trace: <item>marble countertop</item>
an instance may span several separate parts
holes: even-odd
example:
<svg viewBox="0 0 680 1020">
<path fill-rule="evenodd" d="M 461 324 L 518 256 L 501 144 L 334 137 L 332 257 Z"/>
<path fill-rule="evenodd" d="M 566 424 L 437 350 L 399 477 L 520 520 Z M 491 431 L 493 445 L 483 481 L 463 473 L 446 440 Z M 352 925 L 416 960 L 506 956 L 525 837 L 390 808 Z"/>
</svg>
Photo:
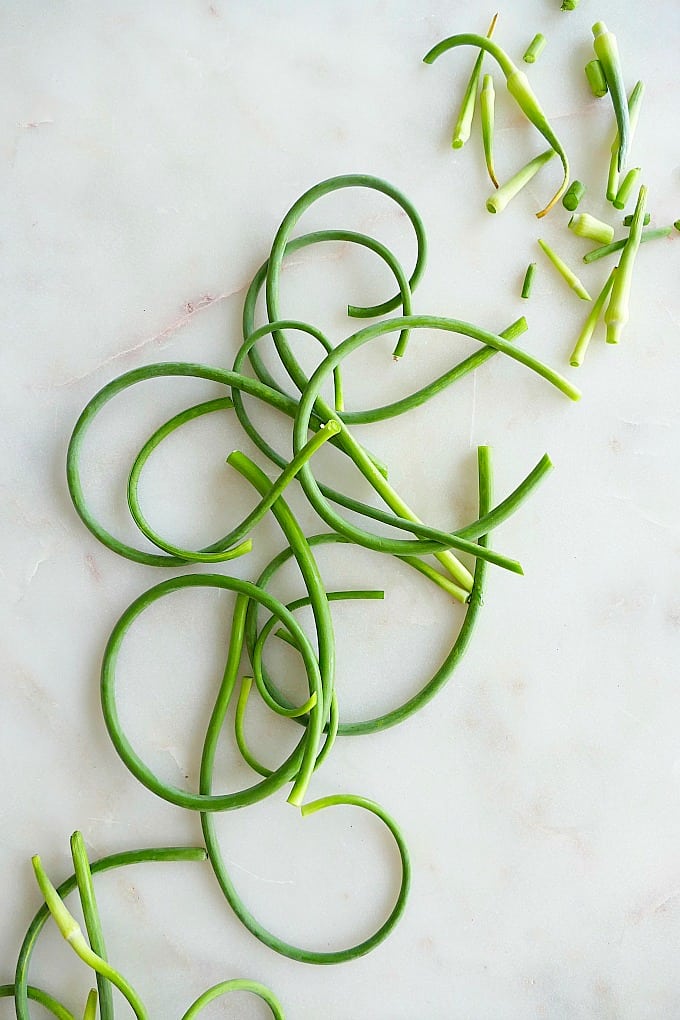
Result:
<svg viewBox="0 0 680 1020">
<path fill-rule="evenodd" d="M 477 121 L 469 145 L 453 153 L 449 132 L 471 64 L 471 51 L 450 53 L 429 68 L 420 59 L 437 40 L 458 31 L 484 31 L 492 13 L 458 1 L 336 3 L 33 3 L 4 4 L 1 154 L 5 339 L 0 376 L 4 420 L 0 513 L 2 634 L 0 982 L 11 981 L 21 938 L 40 901 L 29 860 L 38 851 L 55 880 L 71 873 L 68 837 L 78 827 L 93 859 L 127 848 L 201 843 L 200 818 L 156 798 L 129 775 L 108 740 L 99 705 L 99 666 L 107 636 L 127 604 L 166 573 L 124 561 L 97 543 L 73 512 L 65 482 L 65 452 L 74 421 L 90 397 L 115 375 L 153 361 L 191 361 L 229 367 L 239 344 L 242 298 L 286 211 L 303 190 L 331 175 L 361 171 L 388 179 L 414 202 L 429 234 L 428 266 L 414 297 L 415 311 L 466 319 L 497 332 L 524 313 L 531 327 L 519 343 L 566 375 L 584 391 L 577 405 L 520 365 L 498 356 L 424 408 L 356 433 L 390 466 L 392 481 L 428 522 L 450 529 L 475 517 L 477 445 L 493 446 L 498 496 L 508 493 L 547 450 L 556 469 L 526 505 L 496 532 L 494 545 L 523 562 L 524 578 L 492 568 L 479 627 L 455 678 L 419 716 L 382 734 L 340 740 L 310 788 L 310 797 L 349 791 L 378 801 L 399 820 L 412 854 L 413 882 L 405 917 L 389 939 L 364 959 L 319 969 L 277 956 L 250 936 L 225 904 L 207 864 L 142 865 L 103 876 L 97 888 L 110 957 L 139 990 L 153 1017 L 179 1017 L 204 988 L 230 977 L 251 977 L 273 988 L 290 1020 L 526 1020 L 530 1018 L 649 1020 L 680 1015 L 677 948 L 680 937 L 680 593 L 679 235 L 646 246 L 638 253 L 628 329 L 618 348 L 594 339 L 583 368 L 569 369 L 568 356 L 587 310 L 540 255 L 541 235 L 575 266 L 588 244 L 566 232 L 566 210 L 535 220 L 560 178 L 555 160 L 500 217 L 484 211 L 488 192 Z M 529 75 L 588 192 L 582 208 L 617 222 L 602 196 L 613 119 L 609 99 L 593 100 L 583 78 L 594 20 L 605 20 L 618 37 L 628 88 L 640 77 L 647 89 L 631 159 L 643 169 L 655 224 L 680 216 L 680 8 L 671 0 L 646 5 L 584 0 L 575 13 L 560 13 L 558 0 L 519 0 L 501 9 L 495 38 L 518 59 L 537 30 L 549 41 Z M 348 808 L 302 820 L 281 795 L 217 819 L 222 849 L 239 891 L 257 918 L 283 937 L 317 949 L 335 950 L 369 936 L 391 908 L 400 875 L 396 850 L 378 821 Z M 120 711 L 131 740 L 164 779 L 196 790 L 201 744 L 227 642 L 230 599 L 205 592 L 179 594 L 132 631 L 120 663 Z M 328 587 L 384 587 L 385 601 L 337 606 L 338 688 L 345 719 L 385 710 L 419 687 L 442 662 L 464 611 L 398 561 L 336 549 L 318 555 Z M 208 543 L 253 502 L 223 461 L 232 448 L 253 449 L 226 413 L 194 422 L 151 460 L 141 494 L 155 526 L 181 543 Z M 220 394 L 213 385 L 183 380 L 142 386 L 105 410 L 83 452 L 90 504 L 119 535 L 134 536 L 125 508 L 125 477 L 132 457 L 152 429 L 186 404 Z M 336 342 L 357 328 L 344 308 L 384 300 L 390 279 L 371 255 L 329 245 L 303 251 L 287 262 L 282 284 L 285 313 L 318 324 Z M 364 407 L 410 392 L 475 348 L 461 338 L 421 332 L 396 366 L 389 337 L 346 363 L 347 407 Z M 322 200 L 306 214 L 300 229 L 347 226 L 380 237 L 410 267 L 416 247 L 406 220 L 385 197 L 353 191 Z M 81 1013 L 91 976 L 51 929 L 36 950 L 31 978 Z M 496 164 L 503 179 L 544 146 L 496 80 Z M 264 521 L 251 554 L 222 568 L 250 579 L 282 544 L 274 522 Z M 205 1014 L 254 1020 L 269 1014 L 243 994 Z M 266 749 L 269 722 L 252 707 L 252 743 L 274 761 L 288 736 Z M 220 751 L 218 772 L 228 790 L 245 779 L 230 750 L 230 732 Z M 340 484 L 355 485 L 348 468 L 324 453 L 319 463 Z M 599 291 L 610 263 L 582 267 L 585 286 Z M 324 530 L 296 492 L 290 494 L 306 530 Z M 532 299 L 519 298 L 525 266 L 538 262 Z M 283 448 L 287 424 L 272 414 L 265 427 Z M 300 594 L 291 571 L 279 585 L 282 596 Z M 1 1000 L 0 1019 L 15 1015 L 10 1000 Z"/>
</svg>

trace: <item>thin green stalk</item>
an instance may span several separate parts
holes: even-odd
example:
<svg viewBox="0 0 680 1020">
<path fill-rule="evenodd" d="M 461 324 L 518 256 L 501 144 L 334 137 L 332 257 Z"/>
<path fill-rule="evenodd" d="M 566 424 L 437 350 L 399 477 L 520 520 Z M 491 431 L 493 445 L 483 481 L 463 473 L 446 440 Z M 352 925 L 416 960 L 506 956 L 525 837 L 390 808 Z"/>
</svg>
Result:
<svg viewBox="0 0 680 1020">
<path fill-rule="evenodd" d="M 149 1020 L 147 1011 L 136 992 L 123 976 L 91 949 L 83 935 L 79 925 L 70 913 L 43 868 L 39 856 L 35 855 L 32 859 L 36 879 L 45 899 L 46 904 L 64 938 L 82 961 L 95 971 L 116 985 L 128 1002 L 138 1020 Z"/>
<path fill-rule="evenodd" d="M 482 133 L 482 137 L 486 168 L 490 179 L 495 188 L 500 187 L 495 173 L 493 149 L 494 145 L 495 96 L 492 74 L 485 74 L 480 95 L 480 110 Z"/>
<path fill-rule="evenodd" d="M 554 155 L 554 151 L 550 148 L 534 158 L 519 170 L 508 180 L 487 200 L 486 205 L 488 212 L 496 214 L 503 211 L 507 205 L 529 182 L 538 172 Z"/>
<path fill-rule="evenodd" d="M 581 282 L 569 267 L 548 245 L 544 240 L 538 238 L 538 244 L 570 288 L 574 290 L 581 299 L 590 301 L 591 297 Z"/>
<path fill-rule="evenodd" d="M 620 169 L 618 163 L 618 157 L 620 149 L 620 137 L 617 129 L 612 143 L 606 195 L 608 201 L 613 202 L 618 190 Z M 644 92 L 644 85 L 642 81 L 638 81 L 631 91 L 627 104 L 629 127 L 629 146 L 631 145 L 639 117 L 640 108 Z"/>
<path fill-rule="evenodd" d="M 618 190 L 613 202 L 614 207 L 618 210 L 623 210 L 625 207 L 639 178 L 642 169 L 638 167 L 630 170 L 626 175 Z"/>
<path fill-rule="evenodd" d="M 544 35 L 537 33 L 534 37 L 524 53 L 523 57 L 524 63 L 533 64 L 540 55 L 545 47 L 547 41 Z"/>
<path fill-rule="evenodd" d="M 629 238 L 623 238 L 610 244 L 594 249 L 587 253 L 583 257 L 583 261 L 588 264 L 592 262 L 608 256 L 624 249 Z M 665 227 L 663 228 L 651 228 L 647 230 L 643 230 L 640 239 L 640 243 L 667 237 L 672 233 L 672 227 Z"/>
<path fill-rule="evenodd" d="M 601 98 L 608 93 L 608 88 L 605 75 L 600 61 L 596 58 L 586 64 L 584 69 L 592 94 L 597 98 Z"/>
<path fill-rule="evenodd" d="M 611 292 L 617 268 L 613 268 L 600 293 L 595 300 L 586 320 L 570 357 L 570 364 L 574 367 L 578 367 L 582 364 L 589 344 L 606 302 Z"/>
<path fill-rule="evenodd" d="M 72 1014 L 66 1010 L 59 1012 L 55 1011 L 53 1000 L 45 994 L 47 1001 L 43 1002 L 35 993 L 39 991 L 28 984 L 28 973 L 33 953 L 38 939 L 51 915 L 45 902 L 34 916 L 23 939 L 16 966 L 14 986 L 5 986 L 14 989 L 10 994 L 14 994 L 17 1020 L 31 1020 L 28 1007 L 28 999 L 39 1001 L 61 1020 L 75 1020 Z M 204 847 L 166 847 L 141 849 L 116 853 L 92 862 L 91 867 L 92 874 L 98 874 L 126 866 L 149 862 L 205 862 L 208 856 Z M 58 896 L 63 899 L 78 887 L 75 875 L 72 875 L 57 887 Z"/>
<path fill-rule="evenodd" d="M 26 985 L 24 990 L 26 998 L 36 1002 L 58 1020 L 76 1020 L 73 1014 L 48 993 L 41 989 L 31 985 Z M 14 997 L 16 993 L 14 984 L 5 984 L 0 986 L 0 999 Z"/>
<path fill-rule="evenodd" d="M 285 1020 L 283 1009 L 279 1001 L 270 989 L 258 982 L 245 979 L 232 979 L 232 980 L 220 982 L 204 992 L 189 1008 L 183 1016 L 181 1020 L 193 1020 L 204 1007 L 217 998 L 230 992 L 245 991 L 256 995 L 268 1005 L 275 1020 Z"/>
<path fill-rule="evenodd" d="M 538 218 L 545 216 L 565 192 L 569 182 L 569 163 L 564 149 L 554 132 L 524 72 L 520 71 L 504 50 L 492 41 L 474 34 L 458 34 L 443 40 L 432 48 L 423 58 L 425 63 L 431 64 L 442 54 L 453 48 L 465 45 L 469 45 L 484 49 L 496 60 L 505 76 L 508 90 L 522 111 L 542 135 L 560 158 L 563 168 L 563 180 L 561 186 L 545 208 L 536 213 Z"/>
<path fill-rule="evenodd" d="M 614 344 L 618 343 L 629 317 L 629 299 L 634 262 L 640 245 L 647 194 L 647 186 L 641 186 L 628 239 L 622 253 L 615 278 L 609 303 L 605 312 L 605 321 L 607 328 L 607 343 Z"/>
<path fill-rule="evenodd" d="M 526 300 L 530 297 L 536 265 L 536 262 L 531 262 L 528 266 L 525 275 L 521 291 L 521 297 Z"/>
<path fill-rule="evenodd" d="M 470 78 L 467 85 L 452 137 L 452 148 L 457 149 L 462 147 L 469 138 L 474 114 L 474 110 L 484 54 L 484 50 L 480 50 L 475 62 Z M 493 34 L 499 13 L 495 13 L 487 33 L 487 38 L 491 38 Z"/>
<path fill-rule="evenodd" d="M 629 114 L 625 91 L 617 42 L 614 34 L 608 31 L 604 22 L 596 22 L 592 28 L 594 38 L 593 45 L 596 56 L 600 61 L 611 97 L 618 129 L 619 140 L 617 160 L 617 168 L 620 173 L 625 165 L 628 151 L 630 130 Z"/>
<path fill-rule="evenodd" d="M 106 962 L 107 955 L 104 937 L 88 858 L 83 837 L 79 831 L 75 831 L 70 840 L 71 852 L 86 929 L 91 949 Z M 101 1020 L 113 1020 L 113 1001 L 111 985 L 101 973 L 97 973 L 97 987 Z M 98 1002 L 95 996 L 95 1009 Z"/>
<path fill-rule="evenodd" d="M 614 228 L 608 224 L 587 213 L 577 213 L 570 218 L 568 226 L 576 236 L 587 238 L 602 244 L 608 244 L 612 241 L 614 234 Z"/>
</svg>

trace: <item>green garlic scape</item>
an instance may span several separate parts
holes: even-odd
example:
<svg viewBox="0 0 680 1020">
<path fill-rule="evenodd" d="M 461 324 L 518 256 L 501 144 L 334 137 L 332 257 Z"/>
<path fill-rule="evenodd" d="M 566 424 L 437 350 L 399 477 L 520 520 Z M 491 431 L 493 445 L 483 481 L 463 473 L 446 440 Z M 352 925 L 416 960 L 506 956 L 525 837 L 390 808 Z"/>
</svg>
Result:
<svg viewBox="0 0 680 1020">
<path fill-rule="evenodd" d="M 538 172 L 554 155 L 554 150 L 548 149 L 534 158 L 517 172 L 491 195 L 485 204 L 488 212 L 496 214 L 503 211 L 511 200 L 521 191 Z"/>
<path fill-rule="evenodd" d="M 574 290 L 581 299 L 590 301 L 591 297 L 579 279 L 568 266 L 552 249 L 544 240 L 538 238 L 538 244 L 563 278 L 570 288 Z"/>
<path fill-rule="evenodd" d="M 616 38 L 612 32 L 608 31 L 604 22 L 596 22 L 592 28 L 594 38 L 593 45 L 596 56 L 599 60 L 610 92 L 618 128 L 619 141 L 617 159 L 617 167 L 620 173 L 625 165 L 629 143 L 629 114 L 624 87 L 620 60 Z"/>
<path fill-rule="evenodd" d="M 607 343 L 614 344 L 618 343 L 629 317 L 629 300 L 633 268 L 640 243 L 648 189 L 644 185 L 640 188 L 630 231 L 617 270 L 610 300 L 605 313 L 605 321 L 607 328 Z"/>
<path fill-rule="evenodd" d="M 569 163 L 564 149 L 551 127 L 526 75 L 520 71 L 504 50 L 492 41 L 475 34 L 458 34 L 443 40 L 432 48 L 423 59 L 425 63 L 431 64 L 443 53 L 458 46 L 469 45 L 486 50 L 498 63 L 506 78 L 506 87 L 526 116 L 548 142 L 561 161 L 564 170 L 562 184 L 547 206 L 536 214 L 538 218 L 545 216 L 562 196 L 568 187 L 569 179 Z"/>
<path fill-rule="evenodd" d="M 457 149 L 463 146 L 470 136 L 478 87 L 484 55 L 484 50 L 480 50 L 468 82 L 454 130 L 452 140 L 452 148 Z M 499 13 L 495 13 L 487 33 L 487 38 L 491 38 L 493 34 Z"/>
<path fill-rule="evenodd" d="M 485 74 L 480 95 L 480 109 L 483 145 L 486 166 L 489 177 L 495 188 L 500 187 L 495 173 L 493 151 L 494 137 L 495 103 L 495 93 L 492 74 Z"/>
<path fill-rule="evenodd" d="M 611 292 L 616 272 L 616 267 L 611 272 L 602 290 L 594 302 L 570 357 L 570 365 L 577 368 L 582 364 L 587 349 L 606 302 Z"/>
</svg>

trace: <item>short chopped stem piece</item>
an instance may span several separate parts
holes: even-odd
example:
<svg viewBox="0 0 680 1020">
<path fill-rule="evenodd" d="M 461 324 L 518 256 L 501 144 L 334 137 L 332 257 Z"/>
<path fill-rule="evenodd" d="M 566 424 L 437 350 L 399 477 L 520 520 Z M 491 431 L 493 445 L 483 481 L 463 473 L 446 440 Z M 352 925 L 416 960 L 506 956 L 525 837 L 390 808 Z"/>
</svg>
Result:
<svg viewBox="0 0 680 1020">
<path fill-rule="evenodd" d="M 631 228 L 617 269 L 610 300 L 605 313 L 605 322 L 607 326 L 607 343 L 618 343 L 629 316 L 629 298 L 634 262 L 640 243 L 648 188 L 641 186 L 639 192 Z"/>
<path fill-rule="evenodd" d="M 449 37 L 436 44 L 423 58 L 425 63 L 431 64 L 443 53 L 458 46 L 469 45 L 486 50 L 497 62 L 506 78 L 506 85 L 509 92 L 529 120 L 543 136 L 560 159 L 563 169 L 563 180 L 558 190 L 547 205 L 535 215 L 539 218 L 544 217 L 560 199 L 568 187 L 570 170 L 567 154 L 552 128 L 526 76 L 514 63 L 504 50 L 491 40 L 471 33 L 465 33 Z"/>
<path fill-rule="evenodd" d="M 575 211 L 584 195 L 586 190 L 585 186 L 580 180 L 574 180 L 563 197 L 562 202 L 563 206 L 569 211 Z"/>
<path fill-rule="evenodd" d="M 630 228 L 633 218 L 633 214 L 629 214 L 624 217 L 623 221 L 623 225 Z M 651 220 L 651 214 L 646 211 L 643 222 L 643 226 L 647 226 Z M 677 227 L 675 223 L 676 229 L 680 229 L 680 227 Z M 680 221 L 676 222 L 680 223 Z"/>
<path fill-rule="evenodd" d="M 607 245 L 594 249 L 587 253 L 583 257 L 583 261 L 588 264 L 599 259 L 610 255 L 622 250 L 627 243 L 628 238 L 624 238 Z M 665 227 L 663 228 L 653 228 L 643 231 L 640 239 L 640 243 L 662 238 L 667 237 L 672 233 L 672 227 Z"/>
<path fill-rule="evenodd" d="M 600 62 L 596 57 L 586 64 L 584 69 L 592 94 L 597 98 L 601 98 L 608 92 L 608 88 L 604 72 Z"/>
<path fill-rule="evenodd" d="M 568 266 L 542 239 L 538 239 L 538 244 L 563 278 L 567 283 L 577 294 L 581 299 L 589 301 L 592 299 L 585 288 L 578 278 Z"/>
<path fill-rule="evenodd" d="M 615 35 L 607 29 L 604 22 L 598 22 L 593 25 L 594 47 L 595 53 L 601 64 L 612 100 L 613 106 L 618 128 L 619 142 L 617 160 L 617 167 L 620 173 L 625 165 L 629 144 L 629 136 L 630 132 L 629 115 L 624 86 L 618 47 Z"/>
<path fill-rule="evenodd" d="M 618 129 L 612 143 L 606 196 L 608 201 L 613 202 L 618 191 L 619 185 L 619 175 L 618 156 L 620 143 Z M 642 81 L 638 81 L 631 91 L 627 105 L 629 124 L 629 146 L 631 145 L 639 117 L 639 113 L 644 92 L 644 85 Z"/>
<path fill-rule="evenodd" d="M 521 298 L 528 299 L 530 295 L 536 266 L 536 262 L 531 262 L 527 268 L 524 279 L 521 292 Z"/>
<path fill-rule="evenodd" d="M 474 114 L 474 110 L 484 54 L 484 50 L 480 49 L 468 82 L 454 130 L 452 140 L 452 147 L 456 149 L 462 147 L 469 138 Z M 487 33 L 488 40 L 492 37 L 498 16 L 496 13 L 493 18 Z"/>
<path fill-rule="evenodd" d="M 680 231 L 680 219 L 675 221 L 674 220 L 673 226 L 676 230 Z"/>
<path fill-rule="evenodd" d="M 614 207 L 618 210 L 624 209 L 637 182 L 642 168 L 632 168 L 626 175 L 618 190 L 617 194 L 613 202 Z"/>
<path fill-rule="evenodd" d="M 580 0 L 562 0 L 561 11 L 573 11 L 578 7 Z"/>
<path fill-rule="evenodd" d="M 507 205 L 529 182 L 548 161 L 553 157 L 554 153 L 553 149 L 548 149 L 533 159 L 523 167 L 499 188 L 486 202 L 486 208 L 491 213 L 497 213 L 503 211 Z"/>
<path fill-rule="evenodd" d="M 576 213 L 570 219 L 568 225 L 571 230 L 578 236 L 590 239 L 601 244 L 608 244 L 612 241 L 614 234 L 614 228 L 606 223 L 587 213 Z"/>
<path fill-rule="evenodd" d="M 545 47 L 547 41 L 544 35 L 540 33 L 537 33 L 527 48 L 523 56 L 523 61 L 529 64 L 533 64 L 540 55 Z"/>
<path fill-rule="evenodd" d="M 577 368 L 582 364 L 586 351 L 610 293 L 613 285 L 615 275 L 617 270 L 613 268 L 602 290 L 594 302 L 570 357 L 570 365 Z"/>
<path fill-rule="evenodd" d="M 484 74 L 480 97 L 480 109 L 483 145 L 486 166 L 489 177 L 495 188 L 500 187 L 495 173 L 493 152 L 494 136 L 495 104 L 495 93 L 492 74 Z"/>
</svg>

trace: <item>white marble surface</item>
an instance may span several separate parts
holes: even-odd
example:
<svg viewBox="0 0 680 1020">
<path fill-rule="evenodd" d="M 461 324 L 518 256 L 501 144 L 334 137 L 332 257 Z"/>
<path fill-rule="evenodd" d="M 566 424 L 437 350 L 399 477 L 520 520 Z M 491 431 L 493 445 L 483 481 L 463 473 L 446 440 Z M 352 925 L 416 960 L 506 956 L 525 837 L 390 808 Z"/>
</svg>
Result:
<svg viewBox="0 0 680 1020">
<path fill-rule="evenodd" d="M 156 360 L 193 360 L 229 366 L 236 348 L 243 292 L 288 205 L 308 186 L 332 174 L 363 170 L 390 179 L 416 203 L 429 233 L 429 265 L 414 302 L 417 310 L 466 318 L 497 330 L 525 312 L 531 328 L 522 343 L 582 384 L 584 400 L 574 405 L 531 374 L 499 357 L 426 408 L 360 434 L 391 465 L 394 482 L 429 521 L 452 526 L 474 515 L 476 444 L 494 445 L 499 495 L 508 492 L 546 449 L 557 469 L 524 510 L 500 529 L 494 542 L 525 565 L 524 579 L 493 570 L 480 629 L 455 680 L 426 711 L 398 730 L 341 743 L 313 784 L 313 796 L 347 789 L 379 800 L 399 819 L 411 848 L 415 876 L 406 916 L 392 937 L 367 958 L 331 970 L 303 966 L 277 956 L 250 937 L 223 902 L 206 865 L 145 866 L 102 879 L 100 897 L 111 956 L 142 993 L 154 1017 L 178 1017 L 205 987 L 230 976 L 251 976 L 273 987 L 291 1020 L 603 1018 L 639 1020 L 680 1015 L 680 777 L 679 414 L 679 241 L 658 242 L 639 253 L 629 329 L 619 349 L 594 341 L 584 368 L 575 373 L 566 360 L 586 308 L 541 259 L 535 237 L 545 235 L 574 265 L 586 245 L 567 234 L 562 208 L 539 225 L 532 214 L 552 193 L 559 171 L 550 166 L 502 217 L 489 217 L 479 137 L 455 155 L 447 145 L 453 110 L 470 67 L 470 53 L 449 54 L 430 69 L 419 61 L 430 45 L 454 31 L 483 31 L 492 13 L 455 0 L 414 3 L 50 3 L 24 0 L 3 5 L 1 116 L 3 306 L 5 325 L 0 381 L 4 418 L 0 515 L 2 628 L 0 981 L 10 981 L 22 933 L 39 902 L 28 859 L 39 850 L 55 879 L 69 872 L 68 834 L 79 826 L 94 857 L 133 846 L 200 842 L 198 818 L 157 800 L 127 773 L 108 742 L 98 703 L 98 669 L 104 643 L 119 612 L 159 574 L 115 558 L 86 532 L 71 508 L 64 480 L 64 449 L 77 414 L 97 388 L 124 370 Z M 680 13 L 674 0 L 647 5 L 584 0 L 577 12 L 562 14 L 557 0 L 521 0 L 501 8 L 496 38 L 518 57 L 536 30 L 549 44 L 530 74 L 590 193 L 586 209 L 610 216 L 599 197 L 612 121 L 608 101 L 592 101 L 582 76 L 593 21 L 603 18 L 618 35 L 628 86 L 641 76 L 648 88 L 634 147 L 657 224 L 680 216 L 679 68 Z M 397 877 L 394 851 L 380 826 L 349 810 L 302 821 L 281 796 L 219 820 L 225 855 L 252 910 L 283 936 L 323 949 L 365 937 L 388 908 Z M 204 596 L 178 599 L 132 636 L 121 668 L 121 711 L 132 736 L 164 778 L 195 787 L 201 735 L 224 652 L 228 602 Z M 360 553 L 322 556 L 329 585 L 385 585 L 386 602 L 338 610 L 339 688 L 348 716 L 391 703 L 427 676 L 449 645 L 462 613 L 399 565 Z M 151 464 L 143 495 L 157 524 L 182 541 L 206 541 L 250 504 L 222 462 L 232 447 L 250 449 L 228 417 L 187 428 Z M 216 390 L 190 383 L 147 388 L 103 417 L 87 453 L 88 491 L 94 504 L 128 535 L 121 485 L 130 456 L 169 411 Z M 300 255 L 284 276 L 285 311 L 318 322 L 337 340 L 351 331 L 343 305 L 383 299 L 388 281 L 370 258 L 332 246 Z M 412 388 L 458 358 L 462 343 L 422 334 L 398 368 L 378 345 L 347 368 L 348 405 L 360 406 Z M 350 225 L 377 234 L 410 264 L 414 240 L 388 201 L 351 193 L 313 208 L 303 226 Z M 52 932 L 37 951 L 32 978 L 81 1010 L 90 977 Z M 503 177 L 542 145 L 497 85 L 497 167 Z M 280 542 L 273 523 L 259 528 L 255 553 L 233 564 L 237 575 L 250 578 Z M 212 1006 L 211 1016 L 265 1017 L 264 1007 L 244 998 Z M 517 298 L 529 260 L 539 262 L 532 300 Z M 602 262 L 582 274 L 594 290 L 607 273 Z"/>
</svg>

